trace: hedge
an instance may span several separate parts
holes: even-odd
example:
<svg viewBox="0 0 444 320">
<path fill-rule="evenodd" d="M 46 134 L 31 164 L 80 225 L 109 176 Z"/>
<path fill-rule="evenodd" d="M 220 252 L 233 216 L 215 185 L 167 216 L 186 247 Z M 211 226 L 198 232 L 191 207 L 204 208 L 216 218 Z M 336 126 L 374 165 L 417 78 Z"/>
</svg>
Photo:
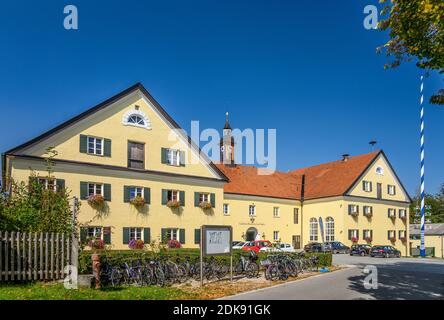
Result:
<svg viewBox="0 0 444 320">
<path fill-rule="evenodd" d="M 153 251 L 145 250 L 100 250 L 99 253 L 102 261 L 109 260 L 119 264 L 139 259 L 150 259 L 161 256 L 167 256 L 174 259 L 176 257 L 184 258 L 188 255 L 193 260 L 199 258 L 200 253 L 200 249 L 182 248 L 178 249 L 170 249 L 164 250 L 159 253 L 154 253 Z M 79 274 L 85 274 L 92 273 L 92 265 L 91 256 L 94 251 L 83 251 L 79 256 Z M 332 253 L 306 253 L 306 256 L 319 256 L 318 267 L 327 267 L 332 265 Z M 249 252 L 242 250 L 233 250 L 233 264 L 237 261 L 241 255 L 247 256 Z M 215 259 L 225 261 L 228 265 L 229 261 L 229 256 L 219 256 Z M 259 260 L 265 259 L 268 255 L 268 253 L 260 252 L 258 255 Z"/>
</svg>

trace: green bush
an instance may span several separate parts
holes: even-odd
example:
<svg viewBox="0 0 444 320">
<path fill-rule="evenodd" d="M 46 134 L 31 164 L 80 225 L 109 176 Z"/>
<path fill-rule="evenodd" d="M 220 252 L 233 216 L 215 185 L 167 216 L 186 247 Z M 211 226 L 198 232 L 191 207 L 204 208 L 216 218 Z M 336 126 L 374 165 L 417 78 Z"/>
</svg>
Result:
<svg viewBox="0 0 444 320">
<path fill-rule="evenodd" d="M 306 253 L 306 256 L 319 256 L 318 267 L 330 267 L 332 264 L 332 254 L 330 253 Z"/>
</svg>

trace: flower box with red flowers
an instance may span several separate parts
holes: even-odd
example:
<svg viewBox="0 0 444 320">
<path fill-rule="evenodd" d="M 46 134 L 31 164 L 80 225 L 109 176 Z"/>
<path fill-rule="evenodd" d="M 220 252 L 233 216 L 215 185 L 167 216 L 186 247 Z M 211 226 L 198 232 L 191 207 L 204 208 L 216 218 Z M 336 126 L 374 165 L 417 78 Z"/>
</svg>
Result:
<svg viewBox="0 0 444 320">
<path fill-rule="evenodd" d="M 358 242 L 359 239 L 357 237 L 353 237 L 352 236 L 351 241 L 354 243 Z"/>
<path fill-rule="evenodd" d="M 199 203 L 199 207 L 204 210 L 207 210 L 212 208 L 212 207 L 211 203 L 210 203 L 206 201 L 203 201 Z"/>
<path fill-rule="evenodd" d="M 130 204 L 131 204 L 136 207 L 139 208 L 143 207 L 146 203 L 144 198 L 140 196 L 136 196 L 136 197 L 130 200 Z"/>
<path fill-rule="evenodd" d="M 90 195 L 87 200 L 88 204 L 95 207 L 98 207 L 103 205 L 105 201 L 104 197 L 101 195 Z"/>
<path fill-rule="evenodd" d="M 105 248 L 105 242 L 101 239 L 92 239 L 88 241 L 88 245 L 91 249 L 95 249 L 100 250 Z"/>
<path fill-rule="evenodd" d="M 143 249 L 145 244 L 144 245 L 144 241 L 139 239 L 140 240 L 131 239 L 128 245 L 128 247 L 131 249 Z"/>
<path fill-rule="evenodd" d="M 170 249 L 177 248 L 181 248 L 181 243 L 179 241 L 172 239 L 173 240 L 169 240 L 167 243 L 168 248 L 172 248 Z"/>
<path fill-rule="evenodd" d="M 372 238 L 370 237 L 366 237 L 363 239 L 369 243 L 371 243 L 372 242 Z"/>
<path fill-rule="evenodd" d="M 171 200 L 167 202 L 166 205 L 167 207 L 175 209 L 175 208 L 179 208 L 181 206 L 179 201 L 175 200 Z"/>
<path fill-rule="evenodd" d="M 388 239 L 392 242 L 395 242 L 396 241 L 396 237 L 391 237 Z"/>
</svg>

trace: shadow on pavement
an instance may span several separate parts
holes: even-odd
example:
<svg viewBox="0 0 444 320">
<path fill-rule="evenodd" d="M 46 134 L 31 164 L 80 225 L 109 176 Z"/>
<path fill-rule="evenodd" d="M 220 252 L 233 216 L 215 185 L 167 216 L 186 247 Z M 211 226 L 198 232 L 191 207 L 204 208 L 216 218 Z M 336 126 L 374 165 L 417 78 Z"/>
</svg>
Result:
<svg viewBox="0 0 444 320">
<path fill-rule="evenodd" d="M 349 289 L 360 293 L 370 295 L 372 298 L 380 300 L 404 300 L 425 299 L 444 300 L 444 269 L 442 265 L 430 268 L 430 265 L 425 268 L 423 263 L 405 262 L 396 262 L 396 263 L 384 265 L 378 264 L 376 265 L 378 273 L 378 289 L 366 289 L 364 286 L 364 280 L 368 274 L 362 273 L 362 275 L 349 277 Z M 364 268 L 364 263 L 358 266 Z"/>
</svg>

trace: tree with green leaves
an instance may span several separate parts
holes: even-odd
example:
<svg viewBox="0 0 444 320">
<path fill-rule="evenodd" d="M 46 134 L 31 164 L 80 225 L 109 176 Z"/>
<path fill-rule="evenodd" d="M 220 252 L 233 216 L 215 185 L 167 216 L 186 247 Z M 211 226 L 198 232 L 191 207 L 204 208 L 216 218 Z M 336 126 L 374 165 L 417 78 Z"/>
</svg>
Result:
<svg viewBox="0 0 444 320">
<path fill-rule="evenodd" d="M 46 175 L 42 176 L 38 176 L 35 172 L 31 170 L 30 178 L 28 183 L 22 182 L 11 181 L 11 190 L 9 195 L 0 197 L 0 230 L 5 231 L 38 232 L 50 232 L 69 233 L 75 231 L 72 221 L 72 214 L 71 199 L 68 190 L 63 186 L 56 185 L 54 181 L 53 170 L 54 165 L 53 159 L 58 153 L 50 147 L 45 155 L 46 171 Z"/>
<path fill-rule="evenodd" d="M 440 75 L 444 73 L 444 0 L 379 0 L 385 5 L 381 12 L 382 16 L 389 15 L 386 19 L 380 21 L 378 27 L 380 30 L 389 31 L 390 40 L 383 45 L 377 48 L 377 52 L 384 52 L 392 60 L 383 67 L 388 68 L 396 68 L 404 61 L 410 61 L 415 60 L 418 67 L 427 70 L 436 70 Z M 430 103 L 444 105 L 444 89 L 441 89 L 430 98 Z"/>
<path fill-rule="evenodd" d="M 426 218 L 431 220 L 432 223 L 444 223 L 444 183 L 440 190 L 437 194 L 425 194 L 425 206 L 430 206 L 430 216 L 426 217 Z M 421 200 L 419 192 L 414 198 L 410 206 L 410 223 L 414 223 L 418 221 L 419 216 L 414 216 L 418 213 L 418 209 L 420 206 L 420 202 Z"/>
</svg>

